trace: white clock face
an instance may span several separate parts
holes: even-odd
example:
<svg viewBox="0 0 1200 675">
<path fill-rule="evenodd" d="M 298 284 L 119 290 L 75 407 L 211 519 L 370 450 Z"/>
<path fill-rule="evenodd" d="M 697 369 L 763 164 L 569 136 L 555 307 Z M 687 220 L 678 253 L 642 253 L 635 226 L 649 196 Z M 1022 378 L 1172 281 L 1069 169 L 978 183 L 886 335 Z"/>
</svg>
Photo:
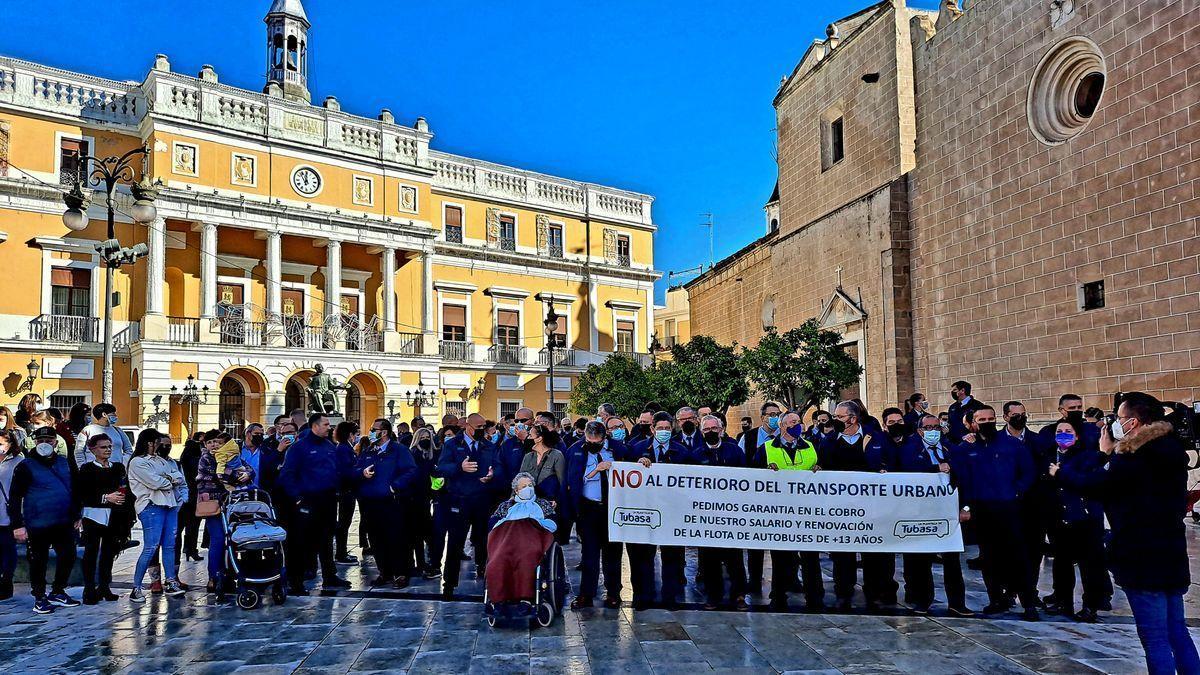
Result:
<svg viewBox="0 0 1200 675">
<path fill-rule="evenodd" d="M 318 193 L 321 187 L 321 177 L 315 170 L 309 167 L 303 167 L 294 171 L 292 175 L 292 185 L 294 190 L 299 194 L 306 196 L 312 196 Z"/>
</svg>

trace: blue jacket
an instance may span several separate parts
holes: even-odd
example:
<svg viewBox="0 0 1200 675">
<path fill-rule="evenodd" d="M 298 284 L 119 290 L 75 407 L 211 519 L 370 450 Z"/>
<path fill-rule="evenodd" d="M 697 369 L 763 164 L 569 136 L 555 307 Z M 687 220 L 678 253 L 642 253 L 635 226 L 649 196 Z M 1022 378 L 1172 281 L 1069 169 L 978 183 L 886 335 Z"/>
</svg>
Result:
<svg viewBox="0 0 1200 675">
<path fill-rule="evenodd" d="M 898 470 L 901 447 L 907 440 L 907 436 L 899 445 L 883 430 L 877 434 L 871 434 L 871 438 L 865 449 L 868 464 L 881 470 L 889 471 Z"/>
<path fill-rule="evenodd" d="M 1101 532 L 1103 528 L 1104 512 L 1099 500 L 1086 495 L 1078 486 L 1074 486 L 1050 477 L 1051 514 L 1051 523 L 1063 525 L 1090 522 Z M 1078 473 L 1084 472 L 1095 466 L 1103 463 L 1103 454 L 1098 450 L 1077 442 L 1076 445 L 1057 455 L 1061 470 Z"/>
<path fill-rule="evenodd" d="M 565 498 L 560 503 L 560 510 L 568 514 L 578 512 L 578 505 L 583 498 L 584 475 L 586 471 L 588 457 L 583 442 L 576 442 L 565 452 L 566 460 Z M 627 450 L 619 442 L 608 439 L 607 444 L 607 449 L 612 455 L 612 461 L 622 461 Z M 602 490 L 602 495 L 607 498 L 607 490 L 605 486 Z M 602 486 L 605 485 L 606 478 L 602 478 Z"/>
<path fill-rule="evenodd" d="M 839 433 L 825 439 L 817 448 L 820 466 L 823 470 L 877 472 L 887 469 L 883 446 L 877 442 L 876 434 L 871 434 L 861 427 L 858 432 L 863 436 L 852 446 L 843 440 Z M 867 436 L 871 436 L 870 442 L 867 442 Z"/>
<path fill-rule="evenodd" d="M 364 450 L 354 466 L 354 482 L 356 486 L 356 496 L 362 500 L 371 500 L 393 498 L 406 500 L 414 496 L 417 481 L 421 474 L 409 449 L 393 439 L 381 449 L 373 446 Z M 370 479 L 363 477 L 363 470 L 370 466 L 374 466 L 375 476 Z"/>
<path fill-rule="evenodd" d="M 340 460 L 336 445 L 326 438 L 321 438 L 305 430 L 286 451 L 284 463 L 277 483 L 292 499 L 299 500 L 310 497 L 334 496 L 342 485 L 353 465 L 345 465 L 344 458 Z"/>
<path fill-rule="evenodd" d="M 938 464 L 934 464 L 926 449 L 926 445 L 920 436 L 914 435 L 908 438 L 904 445 L 899 448 L 896 460 L 896 471 L 905 472 L 916 472 L 935 473 L 939 471 Z M 944 462 L 950 463 L 951 451 L 943 444 L 939 444 L 937 451 Z"/>
<path fill-rule="evenodd" d="M 1056 459 L 1056 444 L 1053 438 L 1053 433 L 1048 437 L 1040 433 L 1036 433 L 1027 427 L 1021 441 L 1029 452 L 1035 477 L 1032 485 L 1025 495 L 1024 499 L 1029 517 L 1044 521 L 1051 520 L 1048 516 L 1053 510 L 1056 499 L 1054 481 L 1049 475 L 1049 467 Z M 1001 435 L 1009 435 L 1003 426 L 1000 431 Z"/>
<path fill-rule="evenodd" d="M 698 464 L 697 457 L 684 446 L 672 440 L 666 447 L 666 455 L 661 459 L 655 457 L 657 441 L 651 438 L 642 440 L 628 452 L 629 461 L 635 461 L 641 458 L 649 458 L 653 462 L 661 461 L 665 463 L 682 464 Z"/>
<path fill-rule="evenodd" d="M 726 439 L 716 448 L 709 448 L 707 444 L 703 443 L 698 451 L 694 453 L 697 464 L 711 466 L 744 467 L 748 465 L 744 450 L 734 441 Z"/>
<path fill-rule="evenodd" d="M 514 436 L 509 436 L 502 441 L 498 449 L 498 459 L 497 478 L 503 485 L 508 485 L 520 470 L 521 463 L 526 453 L 525 442 Z"/>
<path fill-rule="evenodd" d="M 70 465 L 66 458 L 56 453 L 47 460 L 35 455 L 28 457 L 14 468 L 9 494 L 8 512 L 13 529 L 25 528 L 32 530 L 72 524 L 80 519 L 81 508 L 73 487 Z"/>
<path fill-rule="evenodd" d="M 977 435 L 974 443 L 963 442 L 952 448 L 950 464 L 957 478 L 960 492 L 960 502 L 964 505 L 983 503 L 1005 503 L 1019 500 L 1033 486 L 1036 476 L 1032 456 L 1024 444 L 1000 431 L 994 439 L 987 443 Z"/>
<path fill-rule="evenodd" d="M 960 442 L 962 437 L 966 432 L 965 426 L 963 420 L 966 413 L 979 408 L 984 405 L 973 396 L 964 405 L 961 401 L 956 401 L 950 405 L 947 411 L 949 417 L 948 424 L 949 428 L 947 442 L 951 444 L 956 444 Z"/>
<path fill-rule="evenodd" d="M 335 455 L 338 466 L 343 468 L 343 479 L 338 488 L 338 493 L 355 493 L 357 488 L 357 480 L 355 474 L 350 469 L 356 466 L 358 460 L 358 456 L 353 446 L 348 443 L 342 442 L 335 445 Z"/>
<path fill-rule="evenodd" d="M 438 461 L 437 467 L 442 476 L 446 478 L 446 492 L 449 497 L 470 502 L 477 501 L 479 505 L 490 502 L 499 494 L 509 492 L 509 485 L 501 481 L 503 467 L 498 466 L 496 446 L 486 441 L 475 441 L 475 450 L 470 456 L 478 465 L 477 471 L 473 473 L 462 472 L 461 465 L 469 456 L 469 445 L 464 435 L 460 434 L 444 443 Z M 479 480 L 488 474 L 489 469 L 493 469 L 493 479 L 485 483 Z"/>
<path fill-rule="evenodd" d="M 1055 478 L 1065 485 L 1102 500 L 1113 533 L 1108 548 L 1108 559 L 1116 581 L 1122 588 L 1147 591 L 1184 592 L 1191 584 L 1186 531 L 1182 516 L 1186 512 L 1187 492 L 1187 457 L 1184 447 L 1173 435 L 1171 425 L 1166 422 L 1156 422 L 1132 432 L 1118 442 L 1116 451 L 1111 457 L 1101 454 L 1093 456 L 1094 464 L 1086 467 L 1083 462 L 1064 465 Z"/>
</svg>

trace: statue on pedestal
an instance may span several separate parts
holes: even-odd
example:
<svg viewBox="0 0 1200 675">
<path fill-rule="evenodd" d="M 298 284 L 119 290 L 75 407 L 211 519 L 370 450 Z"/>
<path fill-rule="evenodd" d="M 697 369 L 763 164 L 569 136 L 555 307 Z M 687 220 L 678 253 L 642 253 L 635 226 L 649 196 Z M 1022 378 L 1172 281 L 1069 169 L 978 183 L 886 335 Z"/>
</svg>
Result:
<svg viewBox="0 0 1200 675">
<path fill-rule="evenodd" d="M 318 412 L 328 415 L 340 416 L 336 391 L 344 391 L 350 387 L 346 384 L 337 382 L 332 376 L 325 373 L 322 364 L 318 363 L 314 366 L 315 373 L 310 380 L 307 391 L 311 400 L 310 412 Z"/>
</svg>

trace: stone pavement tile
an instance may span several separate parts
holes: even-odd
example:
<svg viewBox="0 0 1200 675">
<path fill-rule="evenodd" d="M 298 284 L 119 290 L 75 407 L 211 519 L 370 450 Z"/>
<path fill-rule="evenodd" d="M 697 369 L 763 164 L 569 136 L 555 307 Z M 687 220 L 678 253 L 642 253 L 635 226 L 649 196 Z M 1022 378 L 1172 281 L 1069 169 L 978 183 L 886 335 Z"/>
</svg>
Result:
<svg viewBox="0 0 1200 675">
<path fill-rule="evenodd" d="M 530 639 L 530 654 L 537 656 L 558 656 L 569 657 L 586 656 L 586 650 L 584 638 L 577 636 L 551 636 L 533 635 Z M 477 646 L 476 653 L 481 653 Z"/>
<path fill-rule="evenodd" d="M 697 645 L 707 663 L 715 669 L 728 668 L 747 668 L 770 669 L 771 665 L 758 651 L 743 641 L 740 645 L 736 643 L 710 643 L 702 646 Z"/>
<path fill-rule="evenodd" d="M 373 637 L 378 629 L 373 625 L 355 625 L 347 626 L 343 624 L 337 627 L 322 640 L 322 644 L 330 645 L 358 645 L 365 646 Z"/>
<path fill-rule="evenodd" d="M 392 613 L 381 621 L 379 625 L 380 629 L 425 627 L 431 622 L 434 616 L 434 612 L 415 612 L 413 613 Z"/>
<path fill-rule="evenodd" d="M 254 665 L 243 665 L 232 672 L 242 675 L 289 675 L 294 671 L 294 667 L 290 665 L 272 664 L 256 664 Z"/>
<path fill-rule="evenodd" d="M 418 647 L 426 637 L 427 630 L 424 626 L 408 628 L 381 628 L 372 635 L 368 648 L 397 648 Z"/>
<path fill-rule="evenodd" d="M 290 665 L 294 668 L 299 665 L 307 653 L 315 649 L 318 643 L 314 642 L 286 643 L 276 643 L 272 642 L 258 649 L 246 659 L 246 665 Z"/>
<path fill-rule="evenodd" d="M 277 635 L 291 641 L 314 641 L 319 642 L 325 639 L 335 628 L 335 624 L 301 624 L 293 623 L 284 627 Z"/>
<path fill-rule="evenodd" d="M 1118 675 L 1146 672 L 1146 663 L 1139 653 L 1135 658 L 1123 658 L 1077 659 L 1080 663 L 1103 672 Z"/>
<path fill-rule="evenodd" d="M 303 669 L 317 669 L 321 668 L 348 671 L 365 648 L 365 643 L 349 644 L 334 644 L 324 643 L 306 655 L 300 665 Z"/>
<path fill-rule="evenodd" d="M 688 640 L 689 636 L 687 631 L 681 624 L 673 622 L 660 622 L 658 623 L 636 623 L 632 625 L 634 635 L 641 641 L 661 641 Z"/>
<path fill-rule="evenodd" d="M 719 643 L 749 644 L 746 640 L 733 626 L 725 625 L 699 625 L 692 624 L 683 626 L 689 639 L 698 644 Z"/>
<path fill-rule="evenodd" d="M 483 655 L 494 654 L 498 655 L 513 654 L 520 654 L 529 655 L 531 651 L 531 638 L 529 629 L 514 629 L 510 628 L 500 629 L 493 628 L 479 631 L 473 653 L 477 655 Z"/>
<path fill-rule="evenodd" d="M 116 672 L 126 667 L 137 659 L 131 656 L 94 656 L 88 658 L 77 660 L 72 665 L 72 669 L 85 670 L 94 670 L 102 672 Z M 6 672 L 21 672 L 20 669 L 12 668 Z"/>
<path fill-rule="evenodd" d="M 830 668 L 831 669 L 807 670 L 791 670 L 783 671 L 783 675 L 840 675 L 841 671 Z"/>
<path fill-rule="evenodd" d="M 775 669 L 779 671 L 790 670 L 816 670 L 827 669 L 836 665 L 832 663 L 817 651 L 802 643 L 793 642 L 789 644 L 763 649 L 757 649 L 758 653 Z"/>
<path fill-rule="evenodd" d="M 209 650 L 212 655 L 219 658 L 227 654 L 235 654 L 241 657 L 252 654 L 265 647 L 276 642 L 268 638 L 260 638 L 256 639 L 236 639 L 219 641 L 212 645 Z M 317 641 L 313 640 L 314 645 Z"/>
<path fill-rule="evenodd" d="M 612 675 L 625 674 L 650 675 L 654 672 L 649 663 L 644 660 L 638 660 L 630 659 L 619 661 L 589 661 L 589 667 L 592 675 Z"/>
<path fill-rule="evenodd" d="M 1081 662 L 1065 656 L 1057 655 L 1027 656 L 1023 655 L 1012 657 L 1015 661 L 1039 673 L 1068 673 L 1073 674 L 1098 673 L 1102 671 L 1086 665 Z"/>
<path fill-rule="evenodd" d="M 174 673 L 183 669 L 187 662 L 185 659 L 169 658 L 146 657 L 136 659 L 127 666 L 122 672 L 143 674 L 166 673 Z"/>
<path fill-rule="evenodd" d="M 590 670 L 586 657 L 546 656 L 532 656 L 529 660 L 529 672 L 541 675 L 547 675 L 555 673 L 560 673 L 576 675 L 580 673 L 586 673 Z"/>
<path fill-rule="evenodd" d="M 418 651 L 409 669 L 409 673 L 463 673 L 470 669 L 471 657 L 469 651 L 460 649 L 452 651 Z"/>
<path fill-rule="evenodd" d="M 675 662 L 663 664 L 656 664 L 652 665 L 654 675 L 686 675 L 704 672 L 710 672 L 714 669 L 705 662 Z"/>
<path fill-rule="evenodd" d="M 530 656 L 526 654 L 500 654 L 496 655 L 476 656 L 472 658 L 468 672 L 484 675 L 496 674 L 501 675 L 524 675 L 530 672 Z"/>
<path fill-rule="evenodd" d="M 362 651 L 351 667 L 351 672 L 364 671 L 372 671 L 392 669 L 404 669 L 409 666 L 418 651 L 415 647 L 403 647 L 399 648 L 368 648 Z"/>
<path fill-rule="evenodd" d="M 188 662 L 183 670 L 189 675 L 226 675 L 244 664 L 244 661 L 238 660 L 226 660 L 222 661 Z"/>
<path fill-rule="evenodd" d="M 699 648 L 689 640 L 642 640 L 641 645 L 646 658 L 656 670 L 661 665 L 682 662 L 707 662 Z"/>
</svg>

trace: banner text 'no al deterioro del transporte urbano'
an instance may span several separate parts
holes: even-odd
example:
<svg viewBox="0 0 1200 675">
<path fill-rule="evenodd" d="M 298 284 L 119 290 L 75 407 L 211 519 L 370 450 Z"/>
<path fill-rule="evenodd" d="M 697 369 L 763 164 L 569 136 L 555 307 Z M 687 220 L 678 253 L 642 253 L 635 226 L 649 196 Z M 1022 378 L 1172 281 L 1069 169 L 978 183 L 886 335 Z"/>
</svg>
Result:
<svg viewBox="0 0 1200 675">
<path fill-rule="evenodd" d="M 609 540 L 630 543 L 770 550 L 900 552 L 962 552 L 958 494 L 945 474 L 787 471 L 666 464 L 647 466 L 618 461 L 609 472 Z"/>
</svg>

